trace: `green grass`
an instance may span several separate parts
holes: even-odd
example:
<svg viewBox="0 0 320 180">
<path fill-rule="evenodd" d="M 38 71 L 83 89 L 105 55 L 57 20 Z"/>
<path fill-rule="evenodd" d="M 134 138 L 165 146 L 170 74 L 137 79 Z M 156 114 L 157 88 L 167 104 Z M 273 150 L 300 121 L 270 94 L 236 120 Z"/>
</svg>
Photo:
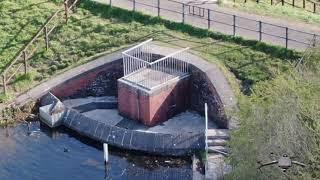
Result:
<svg viewBox="0 0 320 180">
<path fill-rule="evenodd" d="M 41 0 L 18 0 L 14 1 L 6 0 L 0 2 L 0 60 L 0 67 L 1 73 L 4 66 L 8 63 L 14 58 L 16 54 L 33 36 L 43 24 L 46 20 L 52 13 L 58 9 L 58 3 L 53 3 L 49 1 Z"/>
<path fill-rule="evenodd" d="M 241 124 L 239 128 L 233 131 L 230 144 L 232 151 L 229 161 L 234 168 L 232 173 L 228 175 L 229 179 L 289 179 L 320 179 L 320 96 L 320 48 L 297 70 L 292 68 L 288 71 L 284 73 L 280 73 L 277 77 L 271 80 L 258 83 L 254 85 L 250 96 L 239 95 L 239 106 L 240 110 L 238 116 Z M 291 168 L 284 174 L 280 169 L 275 166 L 265 167 L 261 171 L 257 170 L 259 161 L 263 163 L 278 159 L 282 154 L 287 154 L 295 160 L 307 164 L 306 168 L 295 166 Z"/>
<path fill-rule="evenodd" d="M 316 7 L 319 9 L 317 13 L 316 14 L 312 13 L 300 8 L 295 8 L 290 5 L 287 4 L 284 6 L 281 5 L 281 1 L 274 1 L 275 4 L 273 5 L 270 4 L 270 0 L 266 1 L 267 0 L 262 0 L 257 5 L 256 1 L 250 0 L 246 3 L 244 3 L 244 0 L 236 0 L 235 4 L 233 0 L 220 0 L 219 3 L 221 6 L 235 8 L 248 12 L 267 16 L 279 17 L 284 19 L 305 22 L 310 23 L 319 26 L 320 20 L 320 6 Z M 302 0 L 296 0 L 297 5 L 302 7 Z M 308 9 L 312 9 L 311 4 L 307 3 L 306 5 Z"/>
</svg>

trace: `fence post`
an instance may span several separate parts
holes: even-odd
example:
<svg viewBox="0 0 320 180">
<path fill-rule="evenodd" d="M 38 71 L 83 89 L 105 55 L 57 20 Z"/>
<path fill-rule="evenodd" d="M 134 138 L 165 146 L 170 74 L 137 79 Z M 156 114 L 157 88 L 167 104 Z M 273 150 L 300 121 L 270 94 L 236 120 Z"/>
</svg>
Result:
<svg viewBox="0 0 320 180">
<path fill-rule="evenodd" d="M 295 4 L 295 0 L 292 0 L 292 5 L 294 8 Z"/>
<path fill-rule="evenodd" d="M 259 0 L 256 0 L 256 3 L 259 3 Z"/>
<path fill-rule="evenodd" d="M 211 27 L 211 22 L 210 13 L 210 9 L 207 9 L 208 13 L 208 27 L 209 31 Z"/>
<path fill-rule="evenodd" d="M 312 12 L 316 13 L 316 3 L 312 4 L 314 5 L 313 8 L 314 11 Z"/>
<path fill-rule="evenodd" d="M 46 46 L 46 50 L 48 50 L 49 46 L 48 32 L 48 29 L 45 25 L 44 30 L 45 40 Z"/>
<path fill-rule="evenodd" d="M 110 8 L 112 5 L 112 0 L 109 0 Z"/>
<path fill-rule="evenodd" d="M 158 0 L 157 6 L 158 10 L 158 17 L 160 17 L 160 0 Z"/>
<path fill-rule="evenodd" d="M 284 0 L 281 0 L 282 4 L 283 7 L 284 5 Z"/>
<path fill-rule="evenodd" d="M 288 48 L 288 27 L 286 27 L 286 48 Z"/>
<path fill-rule="evenodd" d="M 23 51 L 23 55 L 24 65 L 24 73 L 27 74 L 27 58 L 26 51 Z"/>
<path fill-rule="evenodd" d="M 233 36 L 237 35 L 236 34 L 236 15 L 233 15 Z"/>
<path fill-rule="evenodd" d="M 317 35 L 315 33 L 313 36 L 313 40 L 312 44 L 313 42 L 312 46 L 315 47 L 316 45 Z"/>
<path fill-rule="evenodd" d="M 273 5 L 273 0 L 271 0 L 271 5 Z"/>
<path fill-rule="evenodd" d="M 7 91 L 6 80 L 5 74 L 2 75 L 3 87 L 3 91 L 6 96 Z"/>
<path fill-rule="evenodd" d="M 182 7 L 182 23 L 185 23 L 185 4 L 183 2 Z"/>
<path fill-rule="evenodd" d="M 67 1 L 64 2 L 65 18 L 66 22 L 67 24 L 68 22 L 68 8 Z"/>
<path fill-rule="evenodd" d="M 303 0 L 303 7 L 305 10 L 305 0 Z"/>
<path fill-rule="evenodd" d="M 259 21 L 259 41 L 263 40 L 262 39 L 262 23 L 263 22 Z"/>
<path fill-rule="evenodd" d="M 133 0 L 133 11 L 135 11 L 136 7 L 136 2 L 137 1 Z"/>
</svg>

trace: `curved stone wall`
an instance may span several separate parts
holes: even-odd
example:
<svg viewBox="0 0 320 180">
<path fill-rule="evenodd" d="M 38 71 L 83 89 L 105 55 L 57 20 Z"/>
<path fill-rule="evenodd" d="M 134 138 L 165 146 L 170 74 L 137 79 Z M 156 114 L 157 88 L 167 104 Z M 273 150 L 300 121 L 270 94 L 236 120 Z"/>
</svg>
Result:
<svg viewBox="0 0 320 180">
<path fill-rule="evenodd" d="M 218 126 L 220 128 L 232 128 L 235 123 L 230 120 L 231 118 L 227 116 L 227 111 L 231 111 L 236 105 L 236 100 L 232 90 L 227 80 L 224 75 L 216 65 L 208 62 L 205 60 L 188 52 L 187 56 L 189 57 L 188 62 L 190 65 L 191 76 L 190 83 L 191 83 L 190 88 L 191 96 L 185 96 L 190 98 L 190 109 L 195 110 L 204 116 L 204 104 L 208 102 L 208 111 L 209 119 L 214 121 Z M 51 92 L 60 99 L 85 97 L 88 96 L 117 96 L 117 79 L 123 76 L 122 64 L 121 51 L 112 56 L 104 57 L 100 57 L 100 65 L 75 76 L 69 79 L 52 89 Z M 156 58 L 175 51 L 175 49 L 161 46 L 152 45 L 151 51 L 154 51 Z M 101 64 L 101 60 L 105 60 L 105 64 Z"/>
<path fill-rule="evenodd" d="M 205 145 L 204 138 L 204 133 L 193 133 L 173 134 L 151 133 L 146 132 L 142 131 L 131 130 L 115 126 L 108 125 L 107 123 L 103 123 L 92 119 L 83 115 L 77 111 L 72 109 L 68 109 L 63 119 L 63 125 L 69 128 L 74 130 L 80 134 L 101 142 L 107 143 L 111 145 L 126 149 L 143 151 L 156 154 L 178 156 L 189 154 L 204 149 Z"/>
</svg>

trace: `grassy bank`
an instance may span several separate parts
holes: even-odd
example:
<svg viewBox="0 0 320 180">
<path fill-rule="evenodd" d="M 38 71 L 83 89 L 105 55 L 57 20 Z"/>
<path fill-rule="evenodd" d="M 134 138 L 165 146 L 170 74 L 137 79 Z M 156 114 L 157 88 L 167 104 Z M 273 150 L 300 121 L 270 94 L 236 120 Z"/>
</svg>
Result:
<svg viewBox="0 0 320 180">
<path fill-rule="evenodd" d="M 311 57 L 297 70 L 293 68 L 285 73 L 280 73 L 277 77 L 272 80 L 258 83 L 252 89 L 253 93 L 249 96 L 240 95 L 239 102 L 240 112 L 238 114 L 241 126 L 233 132 L 231 140 L 232 154 L 229 160 L 235 171 L 228 175 L 230 179 L 320 179 L 320 96 L 320 49 L 316 49 L 312 57 Z M 265 167 L 258 171 L 259 162 L 266 163 L 277 159 L 284 154 L 287 154 L 295 160 L 307 164 L 307 167 L 294 166 L 285 173 L 280 170 L 276 165 Z"/>
<path fill-rule="evenodd" d="M 15 54 L 27 43 L 43 24 L 46 20 L 62 3 L 58 1 L 28 0 L 22 1 L 12 1 L 6 0 L 0 2 L 0 53 L 0 72 L 2 72 L 4 66 L 14 58 Z"/>
<path fill-rule="evenodd" d="M 315 14 L 307 11 L 301 8 L 296 8 L 291 5 L 287 4 L 284 6 L 281 5 L 281 1 L 274 1 L 274 5 L 269 4 L 272 1 L 259 1 L 261 2 L 257 4 L 255 0 L 248 0 L 247 3 L 244 3 L 244 0 L 236 0 L 235 2 L 232 0 L 220 0 L 219 3 L 220 5 L 225 7 L 236 8 L 240 10 L 260 15 L 271 16 L 289 20 L 305 22 L 319 26 L 320 20 L 320 11 L 319 9 L 317 14 Z M 302 7 L 303 0 L 296 0 L 295 2 L 298 6 Z M 313 5 L 312 5 L 308 3 L 306 5 L 309 10 L 313 10 Z M 320 6 L 316 7 L 320 9 Z M 288 2 L 290 1 L 285 1 Z"/>
<path fill-rule="evenodd" d="M 108 53 L 112 52 L 137 42 L 142 41 L 148 38 L 152 38 L 167 45 L 178 46 L 190 46 L 194 53 L 200 54 L 211 61 L 215 61 L 228 69 L 239 79 L 244 90 L 248 91 L 252 85 L 257 82 L 267 80 L 274 77 L 276 71 L 286 71 L 291 62 L 298 59 L 299 53 L 279 47 L 269 45 L 255 41 L 247 40 L 237 37 L 228 36 L 211 32 L 180 23 L 176 23 L 161 19 L 117 8 L 111 8 L 107 6 L 83 0 L 71 17 L 68 25 L 63 24 L 58 27 L 55 32 L 50 38 L 50 47 L 48 51 L 43 50 L 44 44 L 39 45 L 39 50 L 29 61 L 29 68 L 30 72 L 26 75 L 19 75 L 9 88 L 9 97 L 2 96 L 3 101 L 9 99 L 19 93 L 49 78 L 53 75 L 75 66 L 89 61 L 99 54 Z"/>
</svg>

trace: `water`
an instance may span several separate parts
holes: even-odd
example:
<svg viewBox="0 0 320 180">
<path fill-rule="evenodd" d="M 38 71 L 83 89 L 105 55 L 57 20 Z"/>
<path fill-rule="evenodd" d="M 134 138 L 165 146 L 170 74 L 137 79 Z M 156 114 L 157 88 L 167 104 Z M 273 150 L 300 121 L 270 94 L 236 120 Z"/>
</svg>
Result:
<svg viewBox="0 0 320 180">
<path fill-rule="evenodd" d="M 102 144 L 80 136 L 73 132 L 65 128 L 59 128 L 54 132 L 37 122 L 31 122 L 29 132 L 27 124 L 21 123 L 5 128 L 0 128 L 0 180 L 55 180 L 66 179 L 80 180 L 121 179 L 182 179 L 184 180 L 191 179 L 192 174 L 190 161 L 186 158 L 181 159 L 168 157 L 161 157 L 147 156 L 141 153 L 125 151 L 111 147 L 109 157 L 109 163 L 106 171 L 103 161 L 103 157 Z"/>
</svg>

